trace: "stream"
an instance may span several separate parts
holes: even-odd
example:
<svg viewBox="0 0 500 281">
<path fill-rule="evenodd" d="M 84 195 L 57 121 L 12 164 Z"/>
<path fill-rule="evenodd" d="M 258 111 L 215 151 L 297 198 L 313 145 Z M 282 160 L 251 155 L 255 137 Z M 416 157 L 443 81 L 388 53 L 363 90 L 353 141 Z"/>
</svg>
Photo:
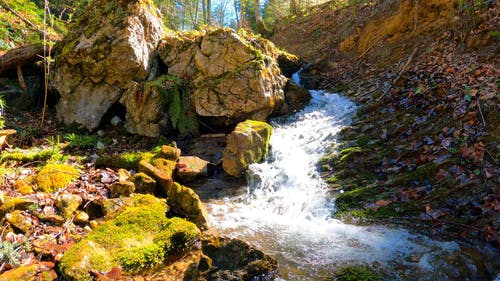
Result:
<svg viewBox="0 0 500 281">
<path fill-rule="evenodd" d="M 329 145 L 335 144 L 337 133 L 348 124 L 357 106 L 353 102 L 339 95 L 322 91 L 311 91 L 312 99 L 308 106 L 291 116 L 277 118 L 271 121 L 274 129 L 271 139 L 271 152 L 265 162 L 252 165 L 247 173 L 247 185 L 241 187 L 242 191 L 210 199 L 206 203 L 215 231 L 220 234 L 244 240 L 262 250 L 278 260 L 280 280 L 331 280 L 332 274 L 338 268 L 350 265 L 370 265 L 389 280 L 483 280 L 486 268 L 471 255 L 464 254 L 464 250 L 455 242 L 436 241 L 422 235 L 413 234 L 404 229 L 381 226 L 359 226 L 346 224 L 332 217 L 335 203 L 316 167 L 317 161 L 325 152 Z"/>
</svg>

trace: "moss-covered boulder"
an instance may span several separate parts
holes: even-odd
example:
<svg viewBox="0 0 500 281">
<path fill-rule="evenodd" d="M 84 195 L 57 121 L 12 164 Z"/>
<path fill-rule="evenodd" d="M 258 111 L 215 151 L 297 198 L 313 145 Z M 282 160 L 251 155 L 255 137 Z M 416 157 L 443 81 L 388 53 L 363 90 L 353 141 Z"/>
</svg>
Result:
<svg viewBox="0 0 500 281">
<path fill-rule="evenodd" d="M 129 181 L 134 183 L 136 193 L 149 194 L 154 194 L 156 190 L 156 186 L 157 184 L 155 180 L 151 177 L 144 173 L 140 172 L 131 176 L 128 180 Z"/>
<path fill-rule="evenodd" d="M 99 226 L 64 254 L 59 264 L 60 273 L 68 280 L 93 280 L 90 272 L 94 270 L 101 271 L 109 271 L 113 268 L 120 267 L 128 274 L 133 275 L 150 271 L 162 264 L 171 253 L 189 248 L 199 236 L 200 230 L 192 223 L 180 218 L 169 218 L 165 216 L 167 209 L 165 202 L 150 195 L 136 195 L 130 204 L 128 205 L 112 219 Z"/>
<path fill-rule="evenodd" d="M 209 223 L 209 219 L 208 214 L 198 195 L 190 188 L 182 185 L 176 182 L 175 181 L 168 191 L 167 196 L 167 201 L 173 212 L 186 218 L 197 225 L 201 229 L 208 229 Z"/>
<path fill-rule="evenodd" d="M 61 188 L 65 187 L 72 181 L 78 177 L 80 173 L 77 169 L 69 165 L 65 164 L 48 164 L 43 167 L 37 175 L 34 180 L 38 186 L 39 190 L 46 192 L 54 192 Z"/>
<path fill-rule="evenodd" d="M 133 81 L 145 81 L 152 69 L 155 50 L 157 44 L 163 34 L 162 20 L 158 10 L 150 0 L 96 0 L 91 2 L 84 13 L 80 15 L 76 23 L 70 29 L 66 37 L 58 47 L 59 53 L 55 59 L 53 78 L 51 84 L 61 96 L 56 108 L 58 118 L 66 124 L 76 123 L 92 131 L 99 126 L 102 117 L 108 110 L 120 97 Z"/>
<path fill-rule="evenodd" d="M 158 50 L 161 59 L 168 67 L 168 74 L 178 77 L 190 77 L 190 88 L 194 90 L 185 98 L 187 110 L 194 110 L 198 116 L 204 117 L 204 123 L 215 126 L 226 125 L 233 125 L 246 119 L 265 120 L 273 111 L 276 106 L 283 103 L 284 99 L 283 88 L 287 79 L 282 75 L 276 60 L 280 52 L 270 41 L 243 33 L 238 33 L 231 29 L 217 29 L 196 33 L 171 33 L 159 43 Z"/>
<path fill-rule="evenodd" d="M 270 138 L 272 131 L 272 126 L 264 122 L 251 120 L 247 120 L 238 124 L 233 132 L 227 136 L 226 140 L 227 144 L 223 152 L 223 168 L 225 172 L 234 177 L 241 177 L 249 165 L 260 161 L 264 159 L 268 152 Z"/>
<path fill-rule="evenodd" d="M 117 181 L 119 182 L 115 182 L 109 186 L 110 194 L 111 192 L 111 197 L 115 198 L 118 197 L 126 197 L 135 192 L 135 185 L 133 182 L 129 181 Z"/>
</svg>

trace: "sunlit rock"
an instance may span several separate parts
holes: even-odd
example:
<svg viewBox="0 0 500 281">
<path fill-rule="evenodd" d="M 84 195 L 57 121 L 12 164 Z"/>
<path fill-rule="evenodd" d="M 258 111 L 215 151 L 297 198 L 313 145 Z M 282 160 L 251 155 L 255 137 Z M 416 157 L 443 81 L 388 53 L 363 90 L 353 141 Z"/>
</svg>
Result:
<svg viewBox="0 0 500 281">
<path fill-rule="evenodd" d="M 249 165 L 260 161 L 264 159 L 268 152 L 270 138 L 272 131 L 272 126 L 264 122 L 251 120 L 247 120 L 238 124 L 233 132 L 227 136 L 226 140 L 227 144 L 223 152 L 223 157 L 222 166 L 225 172 L 234 177 L 241 177 Z"/>
<path fill-rule="evenodd" d="M 152 66 L 153 57 L 157 43 L 162 36 L 163 30 L 161 17 L 151 1 L 143 0 L 126 1 L 122 0 L 99 0 L 91 3 L 84 14 L 80 16 L 75 26 L 71 28 L 61 45 L 60 54 L 56 57 L 51 82 L 52 87 L 57 90 L 61 97 L 57 106 L 57 117 L 66 124 L 76 123 L 90 130 L 96 129 L 99 125 L 102 117 L 114 102 L 118 100 L 124 90 L 129 88 L 133 81 L 142 81 L 146 79 Z"/>
<path fill-rule="evenodd" d="M 160 57 L 168 68 L 168 74 L 183 78 L 188 78 L 192 83 L 193 91 L 191 97 L 194 109 L 199 116 L 212 118 L 226 125 L 233 125 L 246 119 L 265 120 L 273 111 L 276 106 L 284 102 L 283 88 L 287 79 L 282 75 L 277 62 L 278 51 L 271 42 L 264 39 L 244 35 L 229 29 L 218 29 L 198 34 L 173 34 L 163 39 L 158 46 Z"/>
</svg>

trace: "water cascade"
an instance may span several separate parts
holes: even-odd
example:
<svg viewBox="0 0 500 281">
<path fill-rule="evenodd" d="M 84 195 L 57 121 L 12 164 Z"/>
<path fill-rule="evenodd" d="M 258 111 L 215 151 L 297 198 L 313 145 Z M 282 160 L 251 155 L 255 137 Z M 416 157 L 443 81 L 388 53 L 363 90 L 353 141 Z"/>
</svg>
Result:
<svg viewBox="0 0 500 281">
<path fill-rule="evenodd" d="M 348 125 L 356 106 L 353 102 L 339 95 L 322 91 L 312 91 L 312 101 L 307 107 L 291 116 L 276 119 L 272 121 L 274 129 L 271 139 L 272 149 L 267 161 L 251 166 L 247 177 L 248 181 L 247 192 L 241 195 L 229 195 L 220 199 L 211 199 L 207 204 L 217 232 L 247 241 L 278 259 L 280 266 L 280 276 L 285 280 L 317 280 L 330 277 L 333 271 L 341 266 L 370 264 L 395 280 L 443 280 L 460 276 L 460 272 L 445 262 L 443 257 L 457 257 L 460 248 L 455 242 L 442 242 L 434 241 L 424 236 L 411 234 L 407 230 L 388 228 L 380 226 L 358 226 L 346 224 L 331 217 L 335 207 L 334 201 L 328 194 L 326 185 L 319 175 L 316 165 L 318 160 L 324 153 L 329 145 L 335 144 L 336 135 L 343 127 Z M 478 270 L 471 265 L 466 265 L 469 274 Z"/>
</svg>

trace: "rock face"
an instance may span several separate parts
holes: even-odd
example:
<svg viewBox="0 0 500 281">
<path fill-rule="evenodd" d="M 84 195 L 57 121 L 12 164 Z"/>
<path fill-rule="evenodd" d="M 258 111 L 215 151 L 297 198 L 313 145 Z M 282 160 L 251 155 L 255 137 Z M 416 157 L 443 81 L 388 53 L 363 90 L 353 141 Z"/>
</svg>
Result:
<svg viewBox="0 0 500 281">
<path fill-rule="evenodd" d="M 132 81 L 144 81 L 150 72 L 157 43 L 163 35 L 163 30 L 161 17 L 150 0 L 99 0 L 91 3 L 84 14 L 79 19 L 76 26 L 71 29 L 63 42 L 63 47 L 60 54 L 56 57 L 52 87 L 58 91 L 61 97 L 57 106 L 57 117 L 66 124 L 76 123 L 92 130 L 98 127 L 102 117 L 114 102 L 118 100 L 124 90 L 130 88 Z"/>
<path fill-rule="evenodd" d="M 192 81 L 193 92 L 191 96 L 192 104 L 197 115 L 212 118 L 227 125 L 233 125 L 246 119 L 265 120 L 273 111 L 276 106 L 284 102 L 283 88 L 287 79 L 282 75 L 276 59 L 278 55 L 278 51 L 271 42 L 261 39 L 246 37 L 230 29 L 219 29 L 194 36 L 177 34 L 167 37 L 159 43 L 158 51 L 161 59 L 168 68 L 168 74 L 188 78 Z"/>
<path fill-rule="evenodd" d="M 248 166 L 253 163 L 259 162 L 267 155 L 270 137 L 272 132 L 272 126 L 264 122 L 251 120 L 247 120 L 238 124 L 233 132 L 227 136 L 226 140 L 227 144 L 223 152 L 223 159 L 222 166 L 225 172 L 232 176 L 241 177 Z"/>
</svg>

